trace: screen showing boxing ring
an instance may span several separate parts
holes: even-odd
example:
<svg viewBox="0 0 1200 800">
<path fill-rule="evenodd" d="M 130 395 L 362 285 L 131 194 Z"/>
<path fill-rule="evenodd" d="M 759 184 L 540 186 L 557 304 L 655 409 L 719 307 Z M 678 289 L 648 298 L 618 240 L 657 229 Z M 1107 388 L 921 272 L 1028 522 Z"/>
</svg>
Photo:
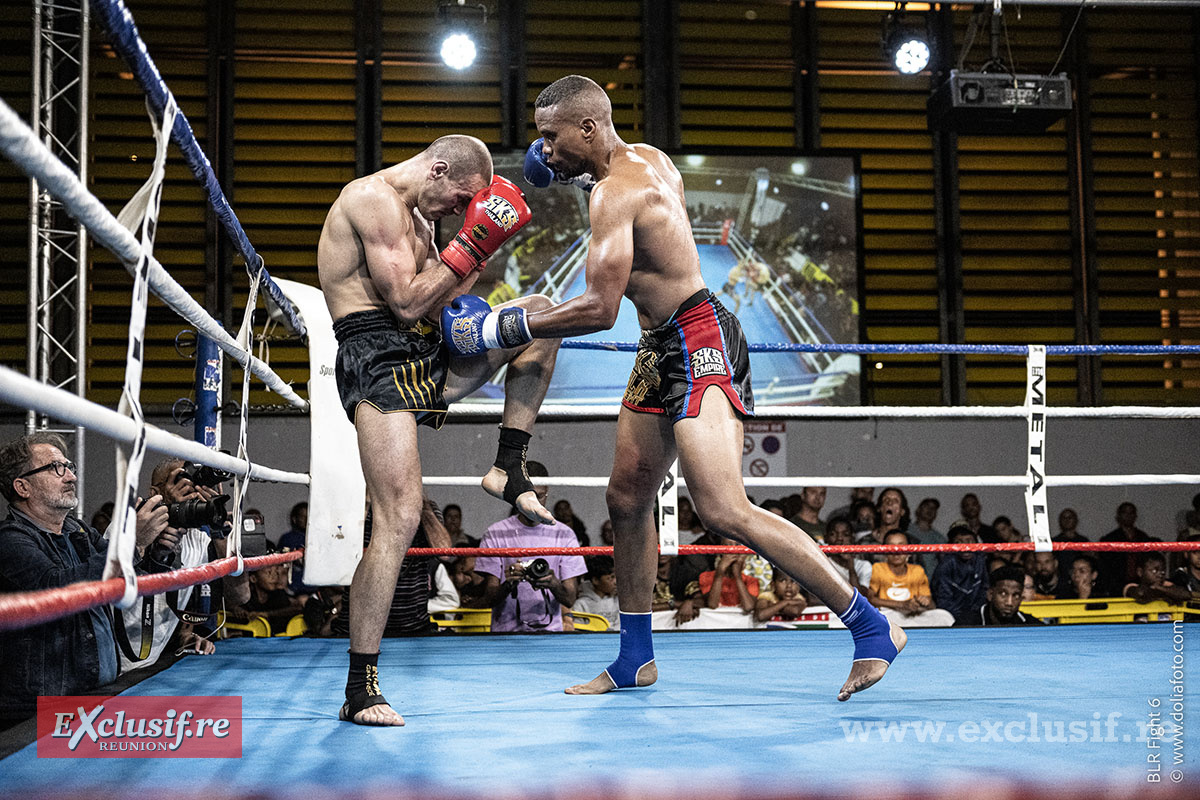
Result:
<svg viewBox="0 0 1200 800">
<path fill-rule="evenodd" d="M 740 320 L 749 343 L 769 345 L 804 343 L 857 343 L 859 339 L 858 177 L 856 160 L 849 156 L 685 154 L 672 157 L 684 180 L 688 210 L 705 283 Z M 523 152 L 495 156 L 496 171 L 524 188 L 533 220 L 491 258 L 474 291 L 493 305 L 538 292 L 559 303 L 583 293 L 589 244 L 588 194 L 572 186 L 531 187 L 522 179 Z M 756 405 L 857 405 L 860 401 L 860 357 L 851 355 L 773 351 L 751 353 L 752 386 Z M 563 348 L 545 402 L 561 404 L 614 404 L 621 401 L 635 353 Z M 579 338 L 597 341 L 637 342 L 641 332 L 633 305 L 624 299 L 614 328 Z M 503 397 L 502 372 L 465 402 L 500 403 Z M 446 219 L 440 231 L 445 239 L 458 229 L 462 219 Z"/>
</svg>

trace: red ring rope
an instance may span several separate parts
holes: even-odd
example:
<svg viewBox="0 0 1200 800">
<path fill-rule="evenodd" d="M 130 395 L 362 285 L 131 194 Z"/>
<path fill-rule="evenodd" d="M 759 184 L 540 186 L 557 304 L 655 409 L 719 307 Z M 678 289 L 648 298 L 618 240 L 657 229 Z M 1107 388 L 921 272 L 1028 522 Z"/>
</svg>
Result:
<svg viewBox="0 0 1200 800">
<path fill-rule="evenodd" d="M 882 553 L 887 554 L 910 553 L 1021 551 L 1035 551 L 1035 542 L 1007 542 L 997 543 L 895 545 L 871 544 L 847 545 L 821 545 L 820 549 L 827 554 L 862 553 Z M 475 548 L 409 548 L 409 556 L 474 556 L 517 557 L 547 555 L 577 555 L 582 556 L 613 555 L 613 548 L 608 546 L 591 546 L 585 547 Z M 1091 552 L 1184 552 L 1200 550 L 1200 542 L 1053 542 L 1053 551 Z M 680 555 L 754 554 L 754 550 L 738 545 L 681 545 L 678 549 Z"/>
<path fill-rule="evenodd" d="M 91 581 L 36 591 L 0 595 L 0 630 L 25 628 L 102 605 L 115 603 L 123 597 L 125 583 L 121 577 L 102 581 Z M 138 596 L 145 596 L 183 588 L 229 575 L 237 569 L 237 558 L 230 557 L 216 560 L 200 566 L 138 577 Z M 243 559 L 244 569 L 252 571 L 265 567 L 297 560 L 302 557 L 302 550 Z"/>
<path fill-rule="evenodd" d="M 83 582 L 64 587 L 28 592 L 0 595 L 0 630 L 16 629 L 33 626 L 70 614 L 118 601 L 123 595 L 124 581 L 118 577 L 104 581 Z M 236 568 L 236 558 L 218 559 L 202 566 L 138 577 L 138 596 L 144 596 L 187 587 L 231 574 Z M 898 545 L 864 544 L 820 547 L 827 554 L 860 553 L 891 553 L 1035 551 L 1034 542 Z M 409 556 L 472 556 L 519 557 L 553 555 L 576 555 L 581 556 L 612 555 L 613 548 L 605 546 L 589 547 L 493 548 L 410 548 Z M 1053 551 L 1092 552 L 1186 552 L 1200 550 L 1200 542 L 1053 542 Z M 245 569 L 250 571 L 298 560 L 303 557 L 303 550 L 244 559 Z M 679 547 L 679 554 L 750 554 L 754 552 L 747 547 L 733 545 L 685 545 Z"/>
</svg>

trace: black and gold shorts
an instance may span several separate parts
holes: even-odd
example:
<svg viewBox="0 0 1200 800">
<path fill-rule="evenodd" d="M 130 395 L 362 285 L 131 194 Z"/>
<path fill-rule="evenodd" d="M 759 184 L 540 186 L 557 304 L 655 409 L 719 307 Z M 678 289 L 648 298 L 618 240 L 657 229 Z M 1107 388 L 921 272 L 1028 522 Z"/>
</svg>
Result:
<svg viewBox="0 0 1200 800">
<path fill-rule="evenodd" d="M 411 325 L 403 325 L 388 311 L 382 309 L 351 313 L 334 322 L 333 329 L 339 345 L 335 367 L 335 376 L 341 401 L 349 419 L 354 422 L 359 403 L 367 403 L 384 413 L 405 411 L 415 413 L 417 423 L 439 428 L 444 422 L 447 410 L 444 394 L 448 365 L 448 356 L 438 327 L 422 320 Z"/>
</svg>

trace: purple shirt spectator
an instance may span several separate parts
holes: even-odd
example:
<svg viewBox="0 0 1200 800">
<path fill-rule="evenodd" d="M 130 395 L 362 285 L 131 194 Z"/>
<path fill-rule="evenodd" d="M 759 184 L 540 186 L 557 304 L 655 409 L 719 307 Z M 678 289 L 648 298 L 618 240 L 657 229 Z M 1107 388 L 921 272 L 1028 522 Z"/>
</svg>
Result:
<svg viewBox="0 0 1200 800">
<path fill-rule="evenodd" d="M 520 581 L 516 598 L 507 595 L 493 611 L 491 629 L 494 632 L 562 631 L 561 605 L 549 591 L 535 589 L 528 581 Z M 518 516 L 514 515 L 491 525 L 480 543 L 480 548 L 578 547 L 578 540 L 573 530 L 559 521 L 551 526 L 537 524 L 530 526 L 524 525 Z M 588 572 L 582 556 L 545 556 L 553 573 L 561 580 L 579 576 Z M 516 562 L 528 562 L 534 558 L 495 557 L 480 555 L 476 561 L 476 572 L 494 575 L 503 582 L 507 565 Z"/>
</svg>

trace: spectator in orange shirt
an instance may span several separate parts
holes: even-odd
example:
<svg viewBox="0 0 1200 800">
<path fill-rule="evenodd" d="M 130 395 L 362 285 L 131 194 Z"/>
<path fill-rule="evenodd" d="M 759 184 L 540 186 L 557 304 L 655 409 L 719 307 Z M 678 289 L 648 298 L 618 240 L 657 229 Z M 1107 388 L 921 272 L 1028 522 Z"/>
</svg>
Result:
<svg viewBox="0 0 1200 800">
<path fill-rule="evenodd" d="M 877 607 L 891 620 L 903 627 L 948 627 L 954 624 L 954 615 L 935 606 L 926 574 L 921 566 L 907 563 L 908 556 L 904 554 L 888 554 L 884 562 L 875 563 L 872 568 L 868 600 Z M 911 543 L 908 534 L 898 529 L 893 529 L 884 536 L 884 545 L 903 545 Z"/>
<path fill-rule="evenodd" d="M 720 607 L 740 607 L 744 613 L 750 614 L 754 609 L 755 599 L 759 593 L 759 582 L 756 577 L 742 574 L 747 555 L 724 554 L 717 557 L 714 569 L 706 571 L 700 574 L 696 583 L 689 585 L 687 596 L 696 600 L 698 605 L 712 609 Z M 721 544 L 734 544 L 732 540 L 724 539 Z"/>
</svg>

